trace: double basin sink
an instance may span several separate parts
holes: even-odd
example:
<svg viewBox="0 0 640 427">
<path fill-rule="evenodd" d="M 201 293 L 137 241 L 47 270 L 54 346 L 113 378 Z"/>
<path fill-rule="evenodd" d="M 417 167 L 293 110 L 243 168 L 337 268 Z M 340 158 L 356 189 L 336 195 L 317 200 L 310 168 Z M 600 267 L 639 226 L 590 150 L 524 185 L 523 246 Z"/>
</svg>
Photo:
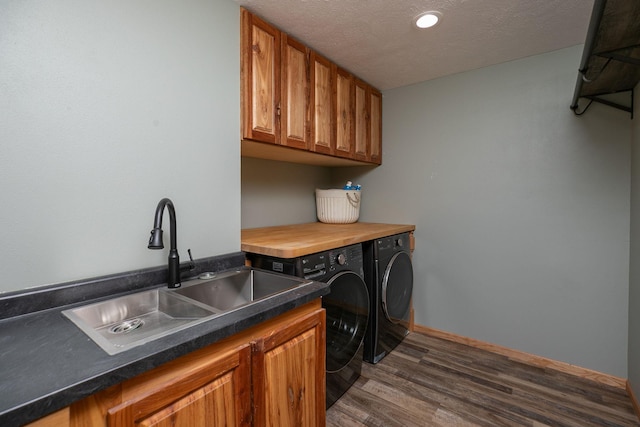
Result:
<svg viewBox="0 0 640 427">
<path fill-rule="evenodd" d="M 238 309 L 252 303 L 311 282 L 303 279 L 249 268 L 235 270 L 185 281 L 180 289 L 156 288 L 119 297 L 63 311 L 63 313 L 108 354 L 113 355 L 158 338 L 163 337 Z"/>
</svg>

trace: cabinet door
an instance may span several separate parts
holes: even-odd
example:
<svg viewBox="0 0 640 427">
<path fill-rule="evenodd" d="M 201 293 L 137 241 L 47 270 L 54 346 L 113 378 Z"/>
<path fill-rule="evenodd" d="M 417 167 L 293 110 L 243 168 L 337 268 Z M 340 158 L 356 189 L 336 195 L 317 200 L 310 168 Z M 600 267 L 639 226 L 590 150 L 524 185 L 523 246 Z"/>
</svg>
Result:
<svg viewBox="0 0 640 427">
<path fill-rule="evenodd" d="M 353 118 L 354 90 L 353 76 L 344 70 L 337 68 L 336 75 L 336 140 L 335 155 L 348 158 L 353 158 L 354 154 L 354 149 L 352 128 Z"/>
<path fill-rule="evenodd" d="M 58 411 L 51 414 L 40 419 L 25 425 L 24 427 L 70 427 L 70 413 L 69 406 Z"/>
<path fill-rule="evenodd" d="M 371 106 L 370 99 L 370 87 L 365 83 L 359 80 L 355 80 L 355 87 L 354 116 L 354 158 L 358 160 L 369 161 L 370 157 L 371 134 L 370 131 L 370 110 Z"/>
<path fill-rule="evenodd" d="M 282 62 L 281 71 L 282 79 L 281 112 L 280 116 L 281 124 L 281 144 L 288 146 L 304 149 L 308 148 L 309 132 L 309 59 L 308 49 L 302 44 L 282 33 Z"/>
<path fill-rule="evenodd" d="M 370 98 L 370 124 L 369 122 L 370 130 L 370 154 L 369 158 L 371 162 L 381 164 L 382 146 L 382 96 L 380 92 L 372 88 L 371 87 Z"/>
<path fill-rule="evenodd" d="M 148 427 L 199 427 L 251 425 L 251 375 L 250 366 L 251 348 L 248 343 L 215 358 L 203 361 L 199 366 L 193 366 L 186 374 L 174 376 L 151 389 L 142 389 L 133 397 L 108 411 L 106 424 L 110 427 L 129 427 L 133 426 Z"/>
<path fill-rule="evenodd" d="M 311 148 L 314 151 L 325 154 L 334 154 L 335 140 L 334 123 L 333 82 L 332 68 L 335 67 L 331 62 L 315 53 L 311 52 L 310 68 L 311 82 L 312 131 Z"/>
<path fill-rule="evenodd" d="M 286 325 L 254 343 L 252 360 L 254 380 L 253 388 L 254 398 L 254 425 L 271 427 L 325 426 L 325 351 L 326 331 L 324 310 L 320 309 L 287 326 Z"/>
<path fill-rule="evenodd" d="M 241 12 L 242 23 L 241 42 L 242 50 L 241 73 L 242 84 L 241 88 L 242 108 L 243 138 L 264 142 L 277 144 L 280 128 L 280 45 L 281 33 L 275 28 L 242 8 Z"/>
</svg>

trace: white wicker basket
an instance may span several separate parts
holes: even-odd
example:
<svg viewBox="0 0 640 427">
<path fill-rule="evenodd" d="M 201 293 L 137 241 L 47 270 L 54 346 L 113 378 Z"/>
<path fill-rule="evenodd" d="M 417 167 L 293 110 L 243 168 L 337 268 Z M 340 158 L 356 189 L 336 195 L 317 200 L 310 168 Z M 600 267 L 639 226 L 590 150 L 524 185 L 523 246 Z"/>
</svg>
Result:
<svg viewBox="0 0 640 427">
<path fill-rule="evenodd" d="M 316 189 L 316 196 L 317 216 L 319 221 L 325 223 L 344 224 L 357 222 L 359 215 L 361 196 L 361 191 L 353 190 L 331 189 L 326 190 L 320 189 Z"/>
</svg>

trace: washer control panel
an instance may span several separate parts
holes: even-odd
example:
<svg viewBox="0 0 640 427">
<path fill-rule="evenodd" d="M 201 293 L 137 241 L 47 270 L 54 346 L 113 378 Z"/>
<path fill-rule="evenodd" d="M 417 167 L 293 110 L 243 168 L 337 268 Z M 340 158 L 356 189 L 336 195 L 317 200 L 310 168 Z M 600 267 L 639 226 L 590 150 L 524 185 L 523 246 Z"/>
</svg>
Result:
<svg viewBox="0 0 640 427">
<path fill-rule="evenodd" d="M 327 254 L 323 252 L 323 253 L 312 254 L 305 257 L 301 258 L 302 274 L 305 279 L 315 280 L 319 279 L 323 277 L 327 274 Z"/>
<path fill-rule="evenodd" d="M 363 275 L 363 252 L 361 243 L 353 245 L 331 250 L 328 253 L 328 273 L 332 274 L 344 270 L 350 270 L 355 272 L 361 276 Z"/>
<path fill-rule="evenodd" d="M 363 255 L 363 251 L 361 243 L 348 246 L 291 259 L 285 259 L 255 254 L 249 254 L 248 257 L 254 267 L 278 272 L 308 279 L 320 281 L 331 276 L 340 271 L 349 270 L 354 272 L 362 277 L 364 276 Z"/>
</svg>

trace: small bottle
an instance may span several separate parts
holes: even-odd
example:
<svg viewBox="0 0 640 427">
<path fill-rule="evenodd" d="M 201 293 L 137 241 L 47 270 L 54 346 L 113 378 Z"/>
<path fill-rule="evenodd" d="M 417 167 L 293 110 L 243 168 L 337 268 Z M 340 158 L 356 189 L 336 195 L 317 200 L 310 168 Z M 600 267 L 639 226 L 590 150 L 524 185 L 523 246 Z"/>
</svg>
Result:
<svg viewBox="0 0 640 427">
<path fill-rule="evenodd" d="M 353 189 L 352 184 L 352 182 L 351 181 L 347 181 L 347 182 L 343 188 L 345 190 L 351 190 Z"/>
</svg>

